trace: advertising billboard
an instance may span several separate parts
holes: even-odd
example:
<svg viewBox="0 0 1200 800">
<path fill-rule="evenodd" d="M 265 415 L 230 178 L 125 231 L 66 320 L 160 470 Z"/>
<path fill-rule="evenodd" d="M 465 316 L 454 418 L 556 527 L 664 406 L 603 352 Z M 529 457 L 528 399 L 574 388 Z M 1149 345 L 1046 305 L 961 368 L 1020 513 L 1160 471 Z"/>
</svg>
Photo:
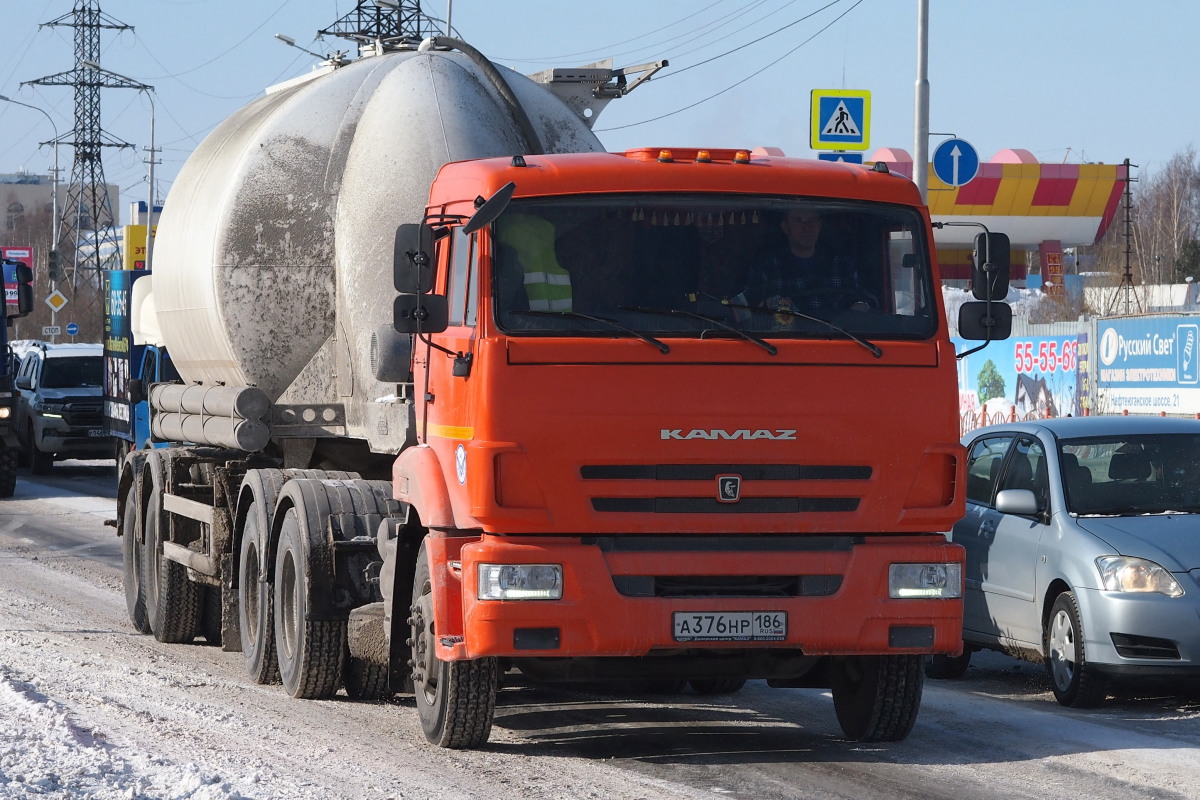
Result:
<svg viewBox="0 0 1200 800">
<path fill-rule="evenodd" d="M 1111 414 L 1127 411 L 1131 414 L 1165 413 L 1171 415 L 1200 413 L 1200 371 L 1197 366 L 1197 349 L 1200 344 L 1200 317 L 1169 316 L 1097 320 L 1097 340 L 1092 357 L 1096 413 Z"/>
</svg>

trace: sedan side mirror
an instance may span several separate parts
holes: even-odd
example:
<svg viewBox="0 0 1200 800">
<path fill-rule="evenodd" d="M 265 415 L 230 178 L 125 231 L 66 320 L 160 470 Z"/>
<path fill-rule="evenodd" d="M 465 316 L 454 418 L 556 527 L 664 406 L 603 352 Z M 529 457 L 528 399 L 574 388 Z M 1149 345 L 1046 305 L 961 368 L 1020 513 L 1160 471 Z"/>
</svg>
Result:
<svg viewBox="0 0 1200 800">
<path fill-rule="evenodd" d="M 1002 513 L 1023 516 L 1030 516 L 1037 515 L 1039 511 L 1037 499 L 1033 491 L 1026 489 L 1007 489 L 998 492 L 995 502 L 996 510 Z"/>
</svg>

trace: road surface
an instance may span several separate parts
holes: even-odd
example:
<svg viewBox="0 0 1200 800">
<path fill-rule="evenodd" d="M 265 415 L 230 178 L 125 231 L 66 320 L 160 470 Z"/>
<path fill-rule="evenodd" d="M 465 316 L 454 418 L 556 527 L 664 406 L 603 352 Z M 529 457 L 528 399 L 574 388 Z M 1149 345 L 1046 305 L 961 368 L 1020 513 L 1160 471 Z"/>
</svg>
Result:
<svg viewBox="0 0 1200 800">
<path fill-rule="evenodd" d="M 15 498 L 0 502 L 0 798 L 189 798 L 193 800 L 389 798 L 600 798 L 1027 798 L 1200 798 L 1200 691 L 1118 698 L 1098 710 L 1076 711 L 1056 705 L 1041 669 L 994 654 L 978 654 L 963 680 L 927 682 L 921 713 L 911 737 L 902 743 L 863 745 L 842 741 L 828 693 L 814 690 L 775 690 L 755 681 L 734 697 L 666 696 L 537 687 L 513 678 L 501 692 L 490 744 L 479 752 L 447 751 L 425 744 L 410 697 L 379 704 L 292 700 L 277 686 L 259 686 L 245 676 L 240 655 L 204 645 L 165 645 L 133 632 L 126 619 L 121 583 L 119 541 L 106 521 L 116 518 L 111 462 L 65 462 L 43 479 L 22 472 Z"/>
</svg>

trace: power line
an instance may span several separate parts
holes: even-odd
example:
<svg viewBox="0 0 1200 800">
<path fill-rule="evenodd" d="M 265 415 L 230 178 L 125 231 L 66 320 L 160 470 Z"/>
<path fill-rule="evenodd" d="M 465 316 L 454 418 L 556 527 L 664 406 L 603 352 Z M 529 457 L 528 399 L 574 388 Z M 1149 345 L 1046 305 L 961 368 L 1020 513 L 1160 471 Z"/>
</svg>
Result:
<svg viewBox="0 0 1200 800">
<path fill-rule="evenodd" d="M 853 5 L 807 39 L 782 55 L 744 78 L 704 98 L 688 105 L 664 114 L 629 124 L 600 129 L 596 129 L 597 132 L 606 132 L 634 127 L 667 118 L 699 106 L 743 84 L 782 61 L 818 36 L 847 15 L 861 4 L 864 0 L 856 0 Z M 680 70 L 671 74 L 677 74 L 685 70 Z M 841 0 L 836 0 L 832 5 Z"/>
</svg>

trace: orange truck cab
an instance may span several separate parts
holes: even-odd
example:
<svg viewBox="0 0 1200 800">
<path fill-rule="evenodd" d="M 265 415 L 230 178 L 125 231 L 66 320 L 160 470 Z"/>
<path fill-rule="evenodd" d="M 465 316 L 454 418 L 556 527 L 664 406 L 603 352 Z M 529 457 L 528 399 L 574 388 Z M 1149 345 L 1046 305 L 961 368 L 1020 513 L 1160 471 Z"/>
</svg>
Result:
<svg viewBox="0 0 1200 800">
<path fill-rule="evenodd" d="M 736 691 L 746 679 L 764 679 L 776 687 L 830 687 L 841 728 L 853 740 L 898 740 L 908 735 L 918 711 L 926 656 L 961 652 L 963 550 L 942 536 L 964 512 L 964 457 L 958 442 L 957 379 L 927 211 L 911 181 L 878 168 L 777 157 L 733 150 L 653 150 L 496 158 L 446 164 L 433 182 L 425 222 L 397 233 L 395 329 L 413 337 L 412 378 L 417 444 L 400 452 L 393 469 L 394 497 L 410 510 L 392 553 L 415 550 L 413 590 L 411 664 L 426 735 L 439 743 L 465 747 L 487 737 L 498 672 L 514 668 L 537 680 L 605 680 L 708 692 Z"/>
</svg>

